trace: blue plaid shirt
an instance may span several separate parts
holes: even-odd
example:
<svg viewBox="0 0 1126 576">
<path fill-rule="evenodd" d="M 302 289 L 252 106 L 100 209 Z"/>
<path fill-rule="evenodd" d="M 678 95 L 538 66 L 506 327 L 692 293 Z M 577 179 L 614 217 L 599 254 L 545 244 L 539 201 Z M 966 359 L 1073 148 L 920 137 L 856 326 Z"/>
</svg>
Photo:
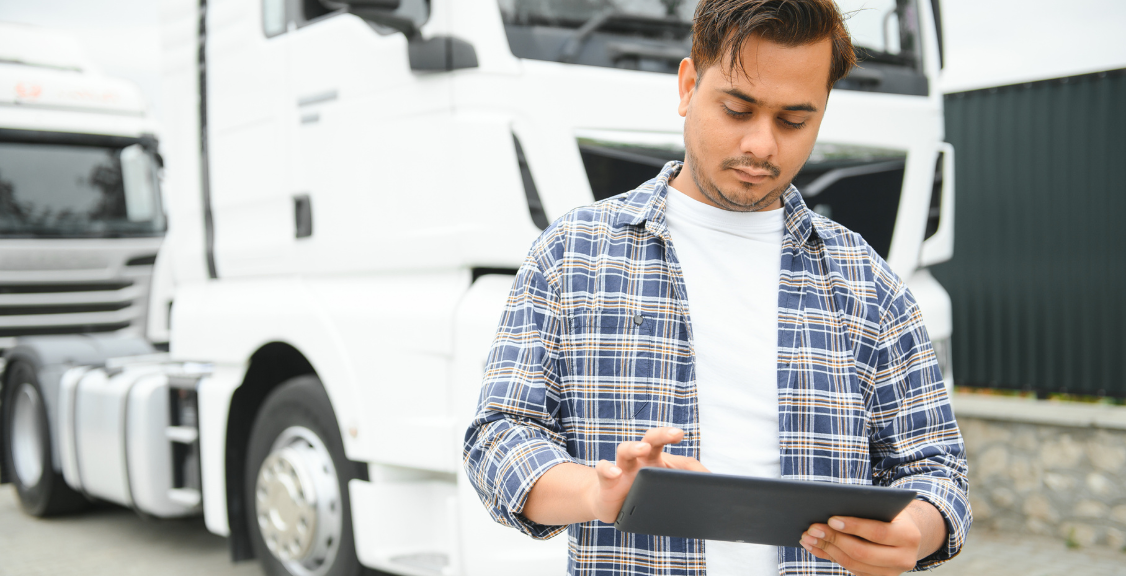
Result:
<svg viewBox="0 0 1126 576">
<path fill-rule="evenodd" d="M 699 458 L 708 441 L 699 432 L 692 331 L 685 284 L 665 220 L 668 180 L 681 169 L 675 161 L 637 189 L 573 211 L 551 225 L 533 245 L 513 284 L 488 360 L 477 414 L 465 437 L 464 466 L 493 518 L 539 539 L 554 536 L 567 527 L 539 525 L 520 515 L 529 492 L 539 477 L 554 465 L 568 461 L 591 466 L 601 459 L 613 461 L 618 443 L 638 439 L 650 428 L 673 425 L 686 431 L 684 441 L 665 447 L 670 453 Z M 911 488 L 941 512 L 950 535 L 945 546 L 917 566 L 930 567 L 958 554 L 971 522 L 964 448 L 920 311 L 904 284 L 860 236 L 809 210 L 793 186 L 784 193 L 785 229 L 781 256 L 777 367 L 781 475 L 788 479 Z M 704 541 L 624 533 L 601 521 L 592 521 L 569 526 L 569 575 L 705 575 Z M 778 548 L 781 574 L 844 575 L 842 567 L 811 555 L 796 545 Z"/>
</svg>

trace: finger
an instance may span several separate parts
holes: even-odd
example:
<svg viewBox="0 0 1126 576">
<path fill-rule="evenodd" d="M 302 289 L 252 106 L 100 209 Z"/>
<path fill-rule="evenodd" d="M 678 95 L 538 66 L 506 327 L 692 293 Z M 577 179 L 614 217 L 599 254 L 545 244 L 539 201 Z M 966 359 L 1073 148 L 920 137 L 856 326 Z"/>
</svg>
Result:
<svg viewBox="0 0 1126 576">
<path fill-rule="evenodd" d="M 888 522 L 850 517 L 835 516 L 830 518 L 827 524 L 834 530 L 859 537 L 870 542 L 892 546 L 900 546 L 911 545 L 913 540 L 916 547 L 918 543 L 917 528 L 912 523 L 896 522 Z"/>
<path fill-rule="evenodd" d="M 617 515 L 632 484 L 631 478 L 625 475 L 619 467 L 607 460 L 600 460 L 595 466 L 596 475 L 598 479 L 598 494 L 592 503 L 595 517 L 600 520 L 611 523 Z"/>
<path fill-rule="evenodd" d="M 676 469 L 710 473 L 710 470 L 705 467 L 700 461 L 694 458 L 664 453 L 661 454 L 665 465 L 670 468 Z"/>
<path fill-rule="evenodd" d="M 667 444 L 676 444 L 683 440 L 684 436 L 683 430 L 673 427 L 662 427 L 647 430 L 641 441 L 649 444 L 659 451 Z"/>
<path fill-rule="evenodd" d="M 897 576 L 914 568 L 916 562 L 908 560 L 904 557 L 898 557 L 893 561 L 883 561 L 874 563 L 858 558 L 847 552 L 835 543 L 821 540 L 819 546 L 812 546 L 818 548 L 834 561 L 850 572 L 859 576 Z"/>
<path fill-rule="evenodd" d="M 628 474 L 632 474 L 643 465 L 639 460 L 649 455 L 653 449 L 650 444 L 643 442 L 629 441 L 631 442 L 623 442 L 618 445 L 616 452 L 616 465 Z"/>
<path fill-rule="evenodd" d="M 623 472 L 620 468 L 613 463 L 605 460 L 600 460 L 595 466 L 600 486 L 604 489 L 614 487 L 620 482 Z"/>
<path fill-rule="evenodd" d="M 800 541 L 801 546 L 808 552 L 812 555 L 818 558 L 825 560 L 833 560 L 825 551 L 821 549 L 806 543 L 805 541 Z"/>
<path fill-rule="evenodd" d="M 825 552 L 836 562 L 856 573 L 891 574 L 899 574 L 914 567 L 914 554 L 910 549 L 876 544 L 850 535 L 835 531 L 827 526 L 815 524 L 803 535 L 802 543 Z"/>
<path fill-rule="evenodd" d="M 810 544 L 806 536 L 804 535 L 800 545 L 813 555 L 819 558 L 832 561 L 844 568 L 850 573 L 859 576 L 866 576 L 869 574 L 876 574 L 866 569 L 870 567 L 863 565 L 850 557 L 832 544 L 823 540 L 819 541 L 818 545 Z"/>
<path fill-rule="evenodd" d="M 643 458 L 644 465 L 649 466 L 665 466 L 662 460 L 664 446 L 668 444 L 678 443 L 683 440 L 684 435 L 683 431 L 678 428 L 670 427 L 648 429 L 640 441 L 651 446 L 651 449 L 647 456 Z"/>
<path fill-rule="evenodd" d="M 629 485 L 623 489 L 623 484 L 627 483 L 622 469 L 613 463 L 605 460 L 600 460 L 595 467 L 598 479 L 599 489 L 602 494 L 611 495 L 616 498 L 621 495 L 624 491 L 628 491 Z"/>
<path fill-rule="evenodd" d="M 814 524 L 807 532 L 808 537 L 802 540 L 827 551 L 830 545 L 847 555 L 854 560 L 870 566 L 896 566 L 904 562 L 903 558 L 911 553 L 904 549 L 870 542 L 851 535 L 836 531 L 824 525 Z M 816 540 L 809 543 L 809 539 Z"/>
</svg>

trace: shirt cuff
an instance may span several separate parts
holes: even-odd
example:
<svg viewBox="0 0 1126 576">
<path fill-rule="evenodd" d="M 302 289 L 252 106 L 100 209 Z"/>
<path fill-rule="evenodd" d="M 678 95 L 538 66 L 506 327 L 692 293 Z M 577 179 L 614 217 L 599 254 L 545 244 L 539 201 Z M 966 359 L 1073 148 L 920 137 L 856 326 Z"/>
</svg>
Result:
<svg viewBox="0 0 1126 576">
<path fill-rule="evenodd" d="M 534 439 L 522 443 L 508 452 L 501 464 L 496 496 L 503 515 L 502 523 L 508 524 L 536 539 L 548 539 L 564 531 L 566 526 L 553 526 L 538 524 L 528 519 L 521 513 L 532 488 L 541 476 L 556 465 L 574 461 L 571 457 L 557 445 L 545 439 Z"/>
<path fill-rule="evenodd" d="M 947 534 L 946 544 L 931 555 L 919 560 L 914 570 L 923 570 L 933 568 L 951 559 L 959 553 L 964 543 L 966 535 L 972 522 L 972 515 L 966 492 L 955 484 L 951 479 L 945 478 L 909 476 L 892 483 L 890 487 L 914 490 L 917 494 L 916 498 L 932 505 L 940 512 L 946 526 Z"/>
</svg>

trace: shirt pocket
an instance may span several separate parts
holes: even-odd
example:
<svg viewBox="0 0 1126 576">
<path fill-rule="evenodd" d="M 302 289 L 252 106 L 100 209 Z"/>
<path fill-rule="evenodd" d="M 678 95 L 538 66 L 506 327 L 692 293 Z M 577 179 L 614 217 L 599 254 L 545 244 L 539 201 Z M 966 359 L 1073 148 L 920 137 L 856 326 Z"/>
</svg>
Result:
<svg viewBox="0 0 1126 576">
<path fill-rule="evenodd" d="M 589 310 L 573 315 L 567 353 L 571 371 L 569 383 L 564 392 L 564 400 L 575 418 L 588 421 L 620 422 L 633 420 L 650 402 L 652 373 L 652 320 L 639 312 L 626 308 L 621 309 Z"/>
</svg>

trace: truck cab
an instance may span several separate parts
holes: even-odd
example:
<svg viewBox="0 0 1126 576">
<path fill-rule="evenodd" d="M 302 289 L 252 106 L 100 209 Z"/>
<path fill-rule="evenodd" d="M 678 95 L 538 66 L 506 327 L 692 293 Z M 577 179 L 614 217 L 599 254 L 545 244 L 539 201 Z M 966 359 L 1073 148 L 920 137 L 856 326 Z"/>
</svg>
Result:
<svg viewBox="0 0 1126 576">
<path fill-rule="evenodd" d="M 165 230 L 154 125 L 135 85 L 100 74 L 73 39 L 57 32 L 13 24 L 0 24 L 0 121 L 0 341 L 0 350 L 11 346 L 16 336 L 87 333 L 145 333 L 148 284 Z"/>
</svg>

